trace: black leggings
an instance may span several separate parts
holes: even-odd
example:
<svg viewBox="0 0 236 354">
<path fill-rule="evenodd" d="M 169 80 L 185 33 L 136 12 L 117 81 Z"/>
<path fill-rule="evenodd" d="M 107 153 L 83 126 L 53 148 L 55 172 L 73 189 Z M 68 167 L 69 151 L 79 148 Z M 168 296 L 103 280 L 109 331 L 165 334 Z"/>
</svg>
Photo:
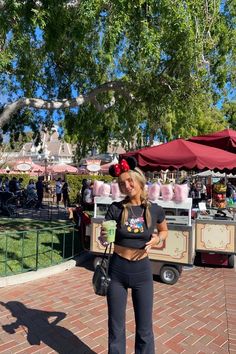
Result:
<svg viewBox="0 0 236 354">
<path fill-rule="evenodd" d="M 109 333 L 108 354 L 125 354 L 126 350 L 125 320 L 125 316 L 127 300 L 127 292 L 128 288 L 132 288 L 132 298 L 134 310 L 136 326 L 135 347 L 135 354 L 155 354 L 154 343 L 154 339 L 152 325 L 153 297 L 153 279 L 150 261 L 147 257 L 138 261 L 130 261 L 125 259 L 114 253 L 112 256 L 109 269 L 111 279 L 111 283 L 109 287 L 107 298 L 108 306 L 108 321 Z"/>
</svg>

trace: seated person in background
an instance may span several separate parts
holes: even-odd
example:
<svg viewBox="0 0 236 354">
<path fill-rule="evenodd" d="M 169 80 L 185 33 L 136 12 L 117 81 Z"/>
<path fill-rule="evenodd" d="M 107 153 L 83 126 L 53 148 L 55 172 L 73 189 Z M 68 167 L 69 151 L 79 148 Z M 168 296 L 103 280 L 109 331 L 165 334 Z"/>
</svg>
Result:
<svg viewBox="0 0 236 354">
<path fill-rule="evenodd" d="M 83 211 L 81 207 L 77 205 L 78 206 L 72 207 L 70 207 L 66 210 L 68 210 L 68 216 L 69 220 L 73 221 L 79 229 L 80 225 L 81 227 L 81 221 L 83 225 L 88 225 L 91 223 L 91 219 L 89 215 L 85 212 Z"/>
</svg>

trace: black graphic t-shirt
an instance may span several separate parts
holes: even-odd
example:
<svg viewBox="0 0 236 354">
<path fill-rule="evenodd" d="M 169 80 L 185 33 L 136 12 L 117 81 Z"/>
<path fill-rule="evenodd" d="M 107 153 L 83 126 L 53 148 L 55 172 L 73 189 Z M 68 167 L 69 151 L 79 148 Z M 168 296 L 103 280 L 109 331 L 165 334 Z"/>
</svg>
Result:
<svg viewBox="0 0 236 354">
<path fill-rule="evenodd" d="M 110 205 L 105 217 L 106 220 L 116 220 L 117 224 L 117 229 L 116 233 L 115 244 L 122 246 L 131 248 L 142 249 L 145 247 L 145 243 L 149 241 L 152 233 L 156 227 L 156 224 L 160 224 L 165 218 L 165 214 L 163 208 L 156 204 L 152 203 L 151 202 L 150 211 L 152 222 L 151 226 L 148 228 L 146 223 L 145 216 L 145 208 L 143 205 L 139 206 L 133 206 L 130 208 L 128 208 L 128 218 L 124 225 L 121 225 L 121 217 L 123 209 L 123 202 L 115 202 Z"/>
</svg>

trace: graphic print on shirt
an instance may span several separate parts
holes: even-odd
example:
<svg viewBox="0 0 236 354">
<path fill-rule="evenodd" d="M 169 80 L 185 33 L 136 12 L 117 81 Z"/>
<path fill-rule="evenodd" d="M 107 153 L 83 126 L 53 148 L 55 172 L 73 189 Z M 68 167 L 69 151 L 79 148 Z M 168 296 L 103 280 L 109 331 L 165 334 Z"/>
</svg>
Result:
<svg viewBox="0 0 236 354">
<path fill-rule="evenodd" d="M 128 218 L 128 219 L 125 223 L 126 227 L 128 232 L 138 233 L 142 233 L 144 230 L 144 226 L 143 228 L 144 222 L 144 217 L 142 216 L 138 217 L 136 217 Z"/>
</svg>

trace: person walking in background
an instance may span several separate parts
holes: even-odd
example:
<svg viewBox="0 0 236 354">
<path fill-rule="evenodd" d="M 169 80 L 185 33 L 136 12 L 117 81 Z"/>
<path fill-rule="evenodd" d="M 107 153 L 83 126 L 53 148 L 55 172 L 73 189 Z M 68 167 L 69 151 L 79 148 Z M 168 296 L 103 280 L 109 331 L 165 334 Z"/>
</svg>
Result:
<svg viewBox="0 0 236 354">
<path fill-rule="evenodd" d="M 80 191 L 79 192 L 79 196 L 80 196 L 78 201 L 81 206 L 83 206 L 84 201 L 83 197 L 84 199 L 84 191 L 87 187 L 88 183 L 88 180 L 84 178 L 82 181 L 82 186 Z"/>
<path fill-rule="evenodd" d="M 61 178 L 58 178 L 57 182 L 56 180 L 56 198 L 57 208 L 59 208 L 59 204 L 61 200 L 62 188 L 62 182 Z"/>
<path fill-rule="evenodd" d="M 37 193 L 35 184 L 33 179 L 30 179 L 28 185 L 27 184 L 26 195 L 26 204 L 24 204 L 28 207 L 31 207 L 36 206 L 38 201 L 37 197 Z"/>
<path fill-rule="evenodd" d="M 27 192 L 30 194 L 32 190 L 35 191 L 36 190 L 34 180 L 32 179 L 30 179 L 27 186 Z"/>
<path fill-rule="evenodd" d="M 126 350 L 125 323 L 125 313 L 126 309 L 128 288 L 131 288 L 136 327 L 135 344 L 135 354 L 155 354 L 152 318 L 153 306 L 153 280 L 151 264 L 148 257 L 148 253 L 152 247 L 162 244 L 166 240 L 168 233 L 167 225 L 163 208 L 149 201 L 145 189 L 146 180 L 141 170 L 137 168 L 132 158 L 128 165 L 127 160 L 122 160 L 120 164 L 112 165 L 109 172 L 114 177 L 118 177 L 118 181 L 121 193 L 126 195 L 125 199 L 119 202 L 113 202 L 109 207 L 104 220 L 115 220 L 117 224 L 116 234 L 114 244 L 114 251 L 110 261 L 109 274 L 111 281 L 108 290 L 107 298 L 108 310 L 108 354 L 125 354 Z M 102 245 L 107 246 L 107 235 L 105 229 L 101 227 L 101 232 L 100 241 Z"/>
<path fill-rule="evenodd" d="M 13 193 L 13 194 L 17 194 L 16 193 L 18 189 L 17 183 L 17 179 L 16 177 L 12 177 L 10 181 L 9 182 L 9 191 Z"/>
<path fill-rule="evenodd" d="M 38 200 L 36 207 L 37 209 L 42 208 L 43 208 L 42 202 L 43 200 L 44 187 L 43 182 L 43 176 L 39 176 L 37 181 L 36 184 L 36 188 Z"/>
<path fill-rule="evenodd" d="M 87 185 L 83 192 L 83 202 L 82 206 L 84 210 L 93 211 L 94 209 L 94 203 L 93 190 L 94 182 L 92 181 L 87 181 Z"/>
<path fill-rule="evenodd" d="M 64 206 L 65 208 L 69 207 L 70 203 L 69 194 L 70 190 L 67 182 L 65 182 L 62 187 L 62 191 L 63 199 Z"/>
</svg>

